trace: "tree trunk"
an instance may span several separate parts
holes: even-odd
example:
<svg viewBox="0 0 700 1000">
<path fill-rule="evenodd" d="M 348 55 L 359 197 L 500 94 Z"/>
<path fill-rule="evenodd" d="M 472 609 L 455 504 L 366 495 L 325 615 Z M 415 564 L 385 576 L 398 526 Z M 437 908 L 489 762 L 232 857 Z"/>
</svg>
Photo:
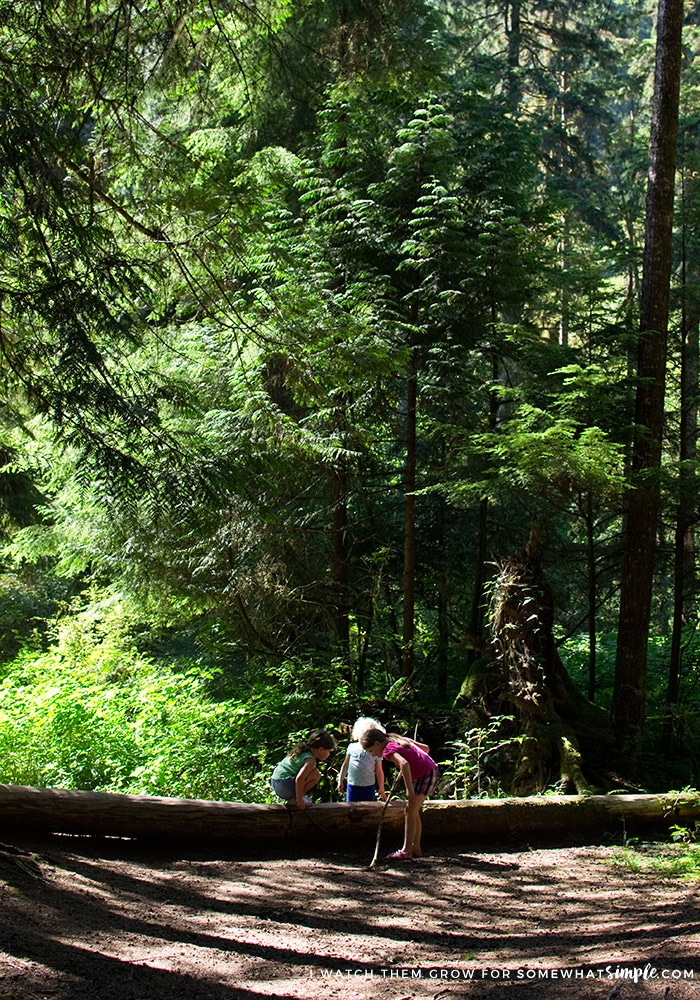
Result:
<svg viewBox="0 0 700 1000">
<path fill-rule="evenodd" d="M 537 793 L 549 788 L 582 793 L 591 779 L 598 785 L 610 785 L 612 738 L 606 713 L 585 699 L 576 689 L 558 655 L 553 633 L 554 613 L 552 594 L 544 578 L 541 561 L 541 526 L 536 522 L 526 547 L 513 555 L 504 564 L 494 585 L 491 611 L 492 657 L 475 663 L 468 674 L 456 705 L 469 713 L 472 727 L 486 729 L 491 719 L 512 716 L 512 723 L 502 723 L 497 737 L 502 745 L 509 744 L 512 749 L 493 765 L 489 764 L 489 778 L 495 766 L 498 783 L 518 795 Z"/>
<path fill-rule="evenodd" d="M 650 619 L 659 496 L 657 475 L 661 460 L 670 280 L 672 261 L 673 209 L 681 58 L 682 0 L 661 0 L 658 7 L 656 65 L 646 210 L 645 243 L 638 357 L 635 426 L 631 473 L 633 482 L 628 508 L 620 594 L 620 611 L 612 719 L 617 745 L 629 752 L 631 762 L 639 758 L 645 710 L 648 632 Z"/>
<path fill-rule="evenodd" d="M 489 498 L 484 498 L 480 501 L 478 513 L 478 526 L 474 567 L 474 579 L 469 626 L 471 640 L 467 655 L 468 665 L 479 658 L 483 649 L 484 613 L 487 571 L 489 514 Z M 497 427 L 500 404 L 498 393 L 489 391 L 489 413 L 488 422 L 489 430 L 493 432 Z M 497 384 L 500 374 L 499 357 L 493 353 L 491 361 L 493 383 Z M 492 320 L 496 321 L 496 312 L 492 307 Z"/>
<path fill-rule="evenodd" d="M 335 628 L 344 657 L 349 661 L 349 564 L 347 548 L 347 529 L 348 525 L 347 508 L 347 474 L 345 469 L 336 469 L 332 471 L 333 499 L 333 522 L 332 526 L 333 544 L 333 581 L 332 585 L 335 614 Z"/>
<path fill-rule="evenodd" d="M 674 604 L 670 663 L 666 698 L 667 712 L 663 743 L 665 753 L 672 757 L 678 750 L 673 723 L 674 708 L 679 698 L 682 661 L 682 633 L 684 624 L 694 616 L 695 609 L 688 606 L 694 603 L 696 586 L 695 549 L 696 496 L 697 492 L 696 473 L 698 418 L 697 406 L 700 359 L 700 308 L 694 288 L 698 285 L 697 244 L 691 212 L 700 192 L 691 160 L 687 162 L 684 155 L 682 167 L 682 211 L 683 215 L 682 238 L 681 290 L 682 300 L 681 345 L 680 443 L 679 448 L 680 463 L 674 546 Z"/>
<path fill-rule="evenodd" d="M 487 543 L 489 500 L 485 498 L 480 502 L 479 509 L 477 539 L 474 572 L 474 580 L 469 623 L 470 645 L 468 652 L 468 660 L 472 661 L 478 657 L 483 646 L 485 593 L 486 585 Z"/>
<path fill-rule="evenodd" d="M 697 492 L 695 465 L 697 457 L 697 409 L 699 350 L 699 318 L 697 307 L 684 304 L 682 315 L 680 425 L 680 463 L 674 546 L 673 618 L 669 672 L 666 696 L 666 711 L 662 739 L 662 748 L 667 761 L 682 753 L 682 735 L 676 710 L 679 698 L 683 651 L 683 626 L 695 616 L 691 605 L 694 601 L 696 588 L 695 547 L 696 496 Z M 684 296 L 688 297 L 685 245 L 684 238 L 683 271 L 682 287 Z"/>
<path fill-rule="evenodd" d="M 521 84 L 519 76 L 521 39 L 521 27 L 520 20 L 521 4 L 520 0 L 514 0 L 506 3 L 504 13 L 504 26 L 507 43 L 507 94 L 509 101 L 513 106 L 517 106 L 521 99 Z"/>
<path fill-rule="evenodd" d="M 279 805 L 249 804 L 0 785 L 0 807 L 5 831 L 42 832 L 158 839 L 161 844 L 179 838 L 194 839 L 198 845 L 222 840 L 228 849 L 256 850 L 260 845 L 319 842 L 327 848 L 329 839 L 373 840 L 384 803 L 319 803 L 302 812 Z M 617 795 L 613 796 L 550 796 L 537 798 L 426 802 L 423 812 L 423 829 L 430 838 L 478 839 L 506 835 L 589 833 L 599 836 L 638 828 L 668 830 L 672 825 L 700 820 L 700 796 Z M 384 817 L 384 830 L 398 835 L 404 828 L 404 802 L 390 803 Z"/>
<path fill-rule="evenodd" d="M 436 655 L 436 677 L 438 698 L 442 701 L 446 701 L 448 686 L 449 645 L 450 636 L 449 621 L 449 602 L 450 588 L 448 570 L 449 562 L 446 539 L 446 512 L 444 499 L 438 495 L 435 501 L 437 505 L 436 523 L 437 539 L 437 565 L 435 570 L 437 578 L 436 588 L 437 592 L 437 632 Z"/>
<path fill-rule="evenodd" d="M 602 780 L 600 771 L 610 764 L 604 748 L 609 741 L 605 714 L 579 694 L 561 662 L 554 639 L 554 610 L 552 594 L 542 571 L 542 527 L 536 521 L 526 548 L 512 556 L 503 568 L 496 587 L 492 623 L 495 647 L 503 681 L 502 699 L 517 711 L 517 730 L 523 736 L 513 778 L 513 790 L 518 794 L 544 791 L 547 786 L 559 787 L 561 791 L 584 791 L 586 784 L 585 771 L 596 774 L 596 783 Z"/>
<path fill-rule="evenodd" d="M 596 684 L 596 642 L 597 598 L 597 582 L 595 548 L 595 522 L 593 510 L 592 494 L 590 490 L 586 493 L 586 507 L 585 512 L 587 552 L 588 611 L 589 646 L 588 655 L 588 698 L 591 702 L 595 702 Z"/>
<path fill-rule="evenodd" d="M 416 562 L 416 499 L 415 495 L 417 466 L 416 444 L 417 400 L 417 351 L 415 343 L 412 343 L 408 377 L 406 411 L 406 449 L 404 479 L 404 571 L 403 594 L 402 661 L 402 676 L 409 679 L 414 672 L 415 660 L 414 640 L 415 636 Z"/>
</svg>

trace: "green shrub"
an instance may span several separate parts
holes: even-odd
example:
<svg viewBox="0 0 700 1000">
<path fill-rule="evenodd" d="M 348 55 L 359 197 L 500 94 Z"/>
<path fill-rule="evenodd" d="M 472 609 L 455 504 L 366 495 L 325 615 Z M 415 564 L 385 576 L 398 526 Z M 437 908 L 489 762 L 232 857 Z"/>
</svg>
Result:
<svg viewBox="0 0 700 1000">
<path fill-rule="evenodd" d="M 507 733 L 508 723 L 513 721 L 513 716 L 493 716 L 486 726 L 472 728 L 465 732 L 463 739 L 453 741 L 446 746 L 453 752 L 450 758 L 440 763 L 441 775 L 441 796 L 459 799 L 491 797 L 500 797 L 505 794 L 500 786 L 499 775 L 503 756 L 511 754 L 521 741 L 522 737 Z"/>
<path fill-rule="evenodd" d="M 237 698 L 214 699 L 211 694 L 213 674 L 199 663 L 182 670 L 142 656 L 123 642 L 124 636 L 114 624 L 75 614 L 60 624 L 54 646 L 45 653 L 26 651 L 2 668 L 0 687 L 0 782 L 80 789 L 249 801 L 267 801 L 269 772 L 286 751 L 289 734 L 343 717 L 347 696 L 345 686 L 332 669 L 322 672 L 301 664 L 287 663 L 261 676 Z"/>
</svg>

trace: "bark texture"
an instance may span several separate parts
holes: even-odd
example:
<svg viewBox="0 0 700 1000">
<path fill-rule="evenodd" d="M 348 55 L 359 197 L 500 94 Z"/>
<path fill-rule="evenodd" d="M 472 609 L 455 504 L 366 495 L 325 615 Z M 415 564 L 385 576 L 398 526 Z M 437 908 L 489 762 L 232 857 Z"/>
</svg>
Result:
<svg viewBox="0 0 700 1000">
<path fill-rule="evenodd" d="M 638 379 L 635 415 L 635 434 L 631 471 L 633 484 L 628 509 L 620 595 L 620 612 L 612 718 L 618 746 L 626 750 L 632 763 L 639 758 L 645 711 L 648 631 L 650 622 L 659 499 L 658 472 L 660 465 L 664 423 L 664 398 L 672 248 L 674 191 L 681 63 L 683 0 L 661 0 L 658 6 L 656 61 L 646 210 L 645 241 L 637 373 Z"/>
<path fill-rule="evenodd" d="M 544 576 L 542 564 L 542 529 L 536 522 L 527 546 L 514 554 L 502 565 L 493 593 L 491 611 L 492 646 L 486 655 L 471 668 L 457 702 L 477 724 L 485 726 L 495 717 L 512 717 L 512 722 L 504 721 L 498 735 L 502 747 L 510 736 L 508 751 L 493 756 L 501 770 L 498 783 L 516 795 L 528 795 L 548 790 L 583 793 L 588 790 L 589 781 L 602 788 L 609 784 L 605 774 L 611 763 L 612 735 L 607 714 L 579 693 L 561 661 L 554 638 L 554 608 L 552 594 Z"/>
<path fill-rule="evenodd" d="M 384 803 L 319 803 L 302 812 L 288 810 L 283 806 L 139 796 L 8 785 L 0 785 L 0 806 L 5 830 L 22 830 L 33 834 L 46 832 L 156 839 L 163 843 L 179 838 L 195 839 L 199 844 L 223 840 L 231 849 L 294 843 L 296 847 L 320 843 L 328 850 L 329 839 L 374 840 Z M 661 795 L 552 796 L 458 801 L 436 800 L 425 803 L 423 815 L 424 832 L 434 840 L 453 838 L 469 840 L 514 834 L 620 833 L 633 827 L 658 829 L 700 820 L 700 795 Z M 384 814 L 383 831 L 395 836 L 403 831 L 404 803 L 390 803 Z"/>
</svg>

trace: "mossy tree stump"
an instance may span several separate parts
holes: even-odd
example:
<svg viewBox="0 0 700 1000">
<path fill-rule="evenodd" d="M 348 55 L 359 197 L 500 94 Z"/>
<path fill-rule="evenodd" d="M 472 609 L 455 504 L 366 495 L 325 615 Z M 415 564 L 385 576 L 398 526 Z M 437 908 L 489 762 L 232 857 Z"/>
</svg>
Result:
<svg viewBox="0 0 700 1000">
<path fill-rule="evenodd" d="M 485 725 L 495 717 L 512 717 L 513 722 L 503 722 L 499 736 L 513 735 L 510 751 L 501 762 L 500 783 L 505 790 L 516 795 L 530 795 L 549 788 L 562 793 L 586 793 L 590 782 L 605 784 L 604 775 L 611 765 L 612 737 L 607 712 L 587 700 L 575 687 L 559 656 L 554 637 L 554 610 L 552 593 L 542 569 L 542 529 L 537 522 L 525 547 L 512 555 L 502 566 L 493 590 L 491 605 L 491 645 L 482 658 L 472 666 L 456 702 L 474 725 Z"/>
</svg>

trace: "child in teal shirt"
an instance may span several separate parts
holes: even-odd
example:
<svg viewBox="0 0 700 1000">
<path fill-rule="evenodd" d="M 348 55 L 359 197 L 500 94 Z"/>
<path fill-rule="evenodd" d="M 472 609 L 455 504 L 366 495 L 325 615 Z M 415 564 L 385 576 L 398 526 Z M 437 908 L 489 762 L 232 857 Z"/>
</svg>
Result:
<svg viewBox="0 0 700 1000">
<path fill-rule="evenodd" d="M 298 744 L 275 768 L 271 777 L 271 786 L 276 795 L 288 805 L 296 805 L 301 811 L 312 802 L 306 794 L 320 781 L 321 773 L 317 765 L 319 761 L 325 761 L 336 748 L 336 742 L 333 736 L 324 730 L 317 729 L 312 731 L 305 741 Z"/>
</svg>

